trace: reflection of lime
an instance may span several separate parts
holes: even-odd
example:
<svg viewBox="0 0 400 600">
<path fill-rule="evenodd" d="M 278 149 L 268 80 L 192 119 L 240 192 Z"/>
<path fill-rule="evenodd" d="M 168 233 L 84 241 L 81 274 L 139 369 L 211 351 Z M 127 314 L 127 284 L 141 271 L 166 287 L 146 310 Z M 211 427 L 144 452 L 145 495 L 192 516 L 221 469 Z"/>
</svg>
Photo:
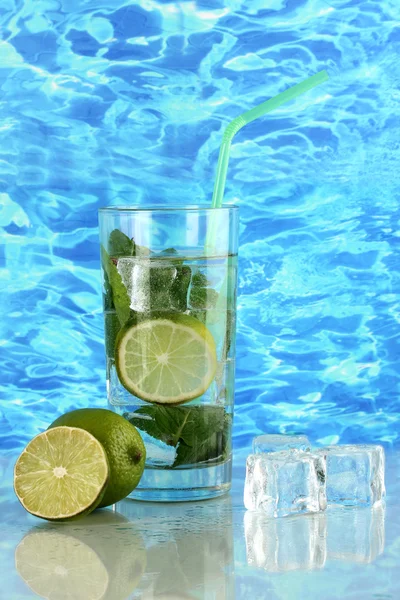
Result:
<svg viewBox="0 0 400 600">
<path fill-rule="evenodd" d="M 108 586 L 109 580 L 107 569 L 95 552 L 84 543 L 56 531 L 40 531 L 28 534 L 16 548 L 15 557 L 16 568 L 19 574 L 33 591 L 44 598 L 70 598 L 76 600 L 99 600 L 103 598 Z"/>
<path fill-rule="evenodd" d="M 105 409 L 88 408 L 72 411 L 63 415 L 51 424 L 50 428 L 62 425 L 81 428 L 92 434 L 102 445 L 107 455 L 110 471 L 109 482 L 102 500 L 98 506 L 102 507 L 113 504 L 126 497 L 138 484 L 144 469 L 146 455 L 145 446 L 139 433 L 131 423 L 116 413 Z"/>
<path fill-rule="evenodd" d="M 59 527 L 49 524 L 35 528 L 25 537 L 16 550 L 15 557 L 17 569 L 20 575 L 33 590 L 45 598 L 62 598 L 74 600 L 126 600 L 137 587 L 146 567 L 146 553 L 142 538 L 133 524 L 117 513 L 109 511 L 97 511 L 86 518 Z M 65 547 L 65 557 L 62 551 Z"/>
<path fill-rule="evenodd" d="M 29 443 L 16 462 L 14 473 L 14 488 L 18 498 L 26 510 L 39 517 L 51 520 L 64 520 L 86 514 L 95 508 L 103 498 L 109 474 L 107 458 L 103 447 L 89 432 L 72 427 L 58 427 L 38 435 Z"/>
<path fill-rule="evenodd" d="M 184 314 L 172 314 L 166 318 L 152 319 L 124 327 L 117 337 L 116 357 L 116 365 L 119 378 L 124 387 L 133 394 L 146 401 L 167 404 L 183 403 L 202 395 L 209 387 L 215 375 L 217 363 L 215 342 L 211 334 L 204 324 L 194 318 Z"/>
</svg>

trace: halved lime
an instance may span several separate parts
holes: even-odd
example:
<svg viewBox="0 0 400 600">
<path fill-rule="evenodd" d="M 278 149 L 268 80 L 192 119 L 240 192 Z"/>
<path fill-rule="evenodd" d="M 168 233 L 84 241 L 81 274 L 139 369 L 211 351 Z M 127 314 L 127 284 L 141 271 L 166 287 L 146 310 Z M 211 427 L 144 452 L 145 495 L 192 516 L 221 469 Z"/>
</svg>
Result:
<svg viewBox="0 0 400 600">
<path fill-rule="evenodd" d="M 202 395 L 209 387 L 215 375 L 217 363 L 216 350 L 214 339 L 205 325 L 193 317 L 183 314 L 174 314 L 164 318 L 157 318 L 126 326 L 121 330 L 117 338 L 116 353 L 116 366 L 119 378 L 123 386 L 134 395 L 146 401 L 164 404 L 176 404 L 186 402 Z"/>
<path fill-rule="evenodd" d="M 38 435 L 29 443 L 17 460 L 14 471 L 14 488 L 18 498 L 25 509 L 36 516 L 51 520 L 64 520 L 81 516 L 90 512 L 101 502 L 108 481 L 109 471 L 107 457 L 103 446 L 87 431 L 72 427 L 57 427 Z"/>
</svg>

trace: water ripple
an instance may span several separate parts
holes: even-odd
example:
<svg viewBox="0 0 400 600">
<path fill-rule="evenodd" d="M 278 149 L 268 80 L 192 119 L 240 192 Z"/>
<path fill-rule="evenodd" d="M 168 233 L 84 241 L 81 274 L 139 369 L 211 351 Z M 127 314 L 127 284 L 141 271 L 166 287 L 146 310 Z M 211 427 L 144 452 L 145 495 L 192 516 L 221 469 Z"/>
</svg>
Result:
<svg viewBox="0 0 400 600">
<path fill-rule="evenodd" d="M 399 197 L 400 125 L 399 92 L 400 9 L 397 0 L 318 0 L 284 1 L 243 0 L 172 3 L 164 0 L 41 0 L 25 2 L 9 0 L 0 7 L 2 38 L 0 45 L 0 222 L 3 243 L 0 248 L 2 322 L 0 336 L 4 391 L 0 404 L 0 432 L 4 449 L 19 447 L 60 413 L 73 407 L 105 404 L 104 369 L 96 210 L 107 203 L 209 203 L 222 129 L 232 117 L 326 67 L 331 81 L 240 132 L 233 144 L 226 198 L 241 205 L 236 446 L 247 446 L 252 435 L 264 431 L 306 432 L 318 443 L 380 440 L 387 444 L 398 444 L 400 325 Z"/>
</svg>

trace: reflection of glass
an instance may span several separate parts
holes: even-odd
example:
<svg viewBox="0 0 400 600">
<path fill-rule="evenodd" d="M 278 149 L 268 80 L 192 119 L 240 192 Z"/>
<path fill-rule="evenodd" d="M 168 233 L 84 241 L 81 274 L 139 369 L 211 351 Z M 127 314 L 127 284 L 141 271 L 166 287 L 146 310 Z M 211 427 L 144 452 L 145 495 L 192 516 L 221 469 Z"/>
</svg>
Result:
<svg viewBox="0 0 400 600">
<path fill-rule="evenodd" d="M 244 519 L 247 559 L 248 564 L 272 572 L 298 570 L 305 569 L 309 570 L 323 568 L 326 558 L 326 522 L 324 513 L 319 513 L 286 518 L 270 519 L 259 513 L 246 511 Z"/>
<path fill-rule="evenodd" d="M 100 210 L 100 235 L 102 247 L 103 295 L 108 397 L 110 408 L 131 421 L 141 431 L 147 450 L 145 473 L 131 497 L 145 500 L 192 500 L 222 495 L 229 490 L 231 482 L 231 434 L 234 386 L 237 256 L 238 211 L 234 206 L 212 209 L 192 206 L 177 208 L 128 208 L 108 207 Z M 216 233 L 211 249 L 205 245 L 211 226 Z"/>
<path fill-rule="evenodd" d="M 327 512 L 327 530 L 328 558 L 361 563 L 371 563 L 384 551 L 385 541 L 385 509 L 383 505 L 377 505 L 371 508 L 350 508 Z"/>
<path fill-rule="evenodd" d="M 155 598 L 196 600 L 203 599 L 233 600 L 234 596 L 233 536 L 231 499 L 229 496 L 204 503 L 170 504 L 146 504 L 124 501 L 118 504 L 118 510 L 136 523 L 146 540 L 147 566 L 140 588 L 133 597 L 148 600 Z"/>
<path fill-rule="evenodd" d="M 16 568 L 20 576 L 35 593 L 44 598 L 83 600 L 126 600 L 138 586 L 146 566 L 146 554 L 142 537 L 135 526 L 122 516 L 110 511 L 99 511 L 75 523 L 55 524 L 45 524 L 32 528 L 15 549 Z"/>
</svg>

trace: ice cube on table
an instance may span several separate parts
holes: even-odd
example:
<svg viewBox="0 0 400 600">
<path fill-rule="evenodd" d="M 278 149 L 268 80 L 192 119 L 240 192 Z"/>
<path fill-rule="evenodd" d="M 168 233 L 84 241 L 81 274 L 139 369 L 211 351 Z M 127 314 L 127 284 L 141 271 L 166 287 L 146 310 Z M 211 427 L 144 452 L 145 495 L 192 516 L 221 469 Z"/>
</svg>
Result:
<svg viewBox="0 0 400 600">
<path fill-rule="evenodd" d="M 330 510 L 326 512 L 327 524 L 327 550 L 329 559 L 360 563 L 371 563 L 384 551 L 385 541 L 385 507 L 381 502 L 372 507 L 351 507 L 344 509 Z"/>
<path fill-rule="evenodd" d="M 384 451 L 383 446 L 360 444 L 356 445 L 330 446 L 317 450 L 316 454 L 326 459 L 327 477 L 326 491 L 328 504 L 351 506 L 357 505 L 372 506 L 383 499 L 385 495 L 384 473 L 385 467 Z"/>
<path fill-rule="evenodd" d="M 291 435 L 269 434 L 265 434 L 254 437 L 253 441 L 253 453 L 273 452 L 285 450 L 296 449 L 301 450 L 306 452 L 311 450 L 311 445 L 308 439 L 305 435 Z"/>
<path fill-rule="evenodd" d="M 283 519 L 270 519 L 260 513 L 246 511 L 244 521 L 247 561 L 248 565 L 263 569 L 269 572 L 282 572 L 296 570 L 307 570 L 323 568 L 326 560 L 326 521 L 324 512 Z"/>
<path fill-rule="evenodd" d="M 308 452 L 293 450 L 288 450 L 280 452 L 252 454 L 247 457 L 244 502 L 246 509 L 253 511 L 260 511 L 271 517 L 277 517 L 300 513 L 317 512 L 326 508 L 325 475 L 326 466 L 324 457 Z"/>
</svg>

